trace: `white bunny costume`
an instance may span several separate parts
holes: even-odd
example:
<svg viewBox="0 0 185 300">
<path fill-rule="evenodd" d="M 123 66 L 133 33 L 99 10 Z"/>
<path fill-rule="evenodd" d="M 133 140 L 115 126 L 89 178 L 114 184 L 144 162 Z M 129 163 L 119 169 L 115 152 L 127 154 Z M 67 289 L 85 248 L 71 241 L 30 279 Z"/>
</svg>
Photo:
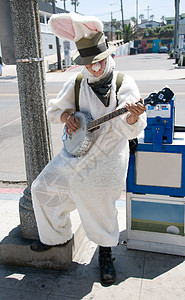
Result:
<svg viewBox="0 0 185 300">
<path fill-rule="evenodd" d="M 41 242 L 48 245 L 55 245 L 62 244 L 71 239 L 72 235 L 69 213 L 77 207 L 82 224 L 89 239 L 101 246 L 107 247 L 112 246 L 116 246 L 118 242 L 119 232 L 115 202 L 119 197 L 124 186 L 127 172 L 129 153 L 128 140 L 137 136 L 146 125 L 146 118 L 145 114 L 141 114 L 136 124 L 130 125 L 126 122 L 126 114 L 106 123 L 93 133 L 93 143 L 88 152 L 83 157 L 73 157 L 68 155 L 64 149 L 48 164 L 37 178 L 32 185 L 32 194 L 33 204 Z M 82 38 L 82 30 L 86 36 L 91 37 L 103 28 L 101 22 L 93 17 L 87 17 L 77 16 L 73 12 L 61 18 L 61 15 L 56 15 L 51 18 L 50 23 L 51 27 L 56 34 L 77 41 Z M 79 98 L 79 102 L 80 110 L 89 112 L 94 119 L 98 118 L 116 109 L 116 97 L 115 93 L 117 72 L 113 71 L 113 77 L 110 92 L 110 101 L 107 107 L 101 102 L 88 84 L 87 78 L 91 83 L 101 79 L 93 77 L 84 66 L 83 74 L 84 78 L 81 83 Z M 51 122 L 56 123 L 61 123 L 60 118 L 61 114 L 65 111 L 75 112 L 74 88 L 76 75 L 69 80 L 65 84 L 62 90 L 56 98 L 49 101 L 48 117 Z M 118 94 L 119 108 L 124 106 L 125 102 L 136 102 L 140 97 L 138 89 L 135 83 L 131 77 L 125 75 L 120 89 Z M 106 77 L 114 68 L 114 60 L 109 56 L 107 60 L 106 68 L 101 78 Z M 71 31 L 67 33 L 60 31 L 60 26 L 65 30 Z M 64 26 L 64 20 L 67 20 L 67 27 Z"/>
</svg>

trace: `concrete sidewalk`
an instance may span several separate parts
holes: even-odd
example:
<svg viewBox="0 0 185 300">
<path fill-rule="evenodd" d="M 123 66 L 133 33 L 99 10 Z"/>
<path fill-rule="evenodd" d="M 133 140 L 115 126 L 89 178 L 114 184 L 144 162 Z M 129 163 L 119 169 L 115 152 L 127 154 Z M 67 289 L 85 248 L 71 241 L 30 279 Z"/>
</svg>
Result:
<svg viewBox="0 0 185 300">
<path fill-rule="evenodd" d="M 164 81 L 173 80 L 185 79 L 185 67 L 179 67 L 173 64 L 173 60 L 168 60 L 166 55 L 164 62 L 165 62 L 164 69 L 153 69 L 155 68 L 148 69 L 147 65 L 143 65 L 143 69 L 134 69 L 134 66 L 128 66 L 128 62 L 132 61 L 134 64 L 133 56 L 124 56 L 115 58 L 116 64 L 116 69 L 129 75 L 133 77 L 137 81 L 143 81 L 141 80 L 149 81 L 166 80 Z M 80 72 L 84 66 L 73 65 L 64 72 L 59 71 L 53 72 L 46 72 L 45 77 L 46 75 L 46 82 L 66 82 L 71 76 L 73 72 Z M 11 81 L 17 81 L 17 74 L 15 65 L 5 65 L 3 68 L 3 75 L 1 78 L 0 76 L 1 82 L 10 80 Z M 119 63 L 120 59 L 127 64 L 123 71 L 119 69 Z M 148 62 L 149 55 L 147 54 L 144 54 L 137 56 Z M 47 70 L 46 66 L 46 62 L 49 58 L 52 61 L 56 61 L 56 59 L 45 57 L 45 70 Z"/>
<path fill-rule="evenodd" d="M 0 300 L 7 300 L 11 299 L 16 300 L 24 299 L 29 300 L 33 299 L 38 300 L 76 300 L 84 299 L 107 300 L 112 299 L 141 300 L 163 300 L 176 299 L 180 300 L 185 298 L 185 264 L 184 257 L 155 253 L 133 250 L 128 250 L 125 243 L 126 237 L 126 211 L 125 194 L 116 204 L 118 211 L 120 234 L 119 245 L 113 248 L 113 255 L 115 258 L 115 265 L 117 272 L 117 280 L 112 286 L 104 287 L 99 282 L 98 254 L 97 245 L 85 238 L 68 271 L 59 271 L 7 266 L 0 265 Z M 1 236 L 16 223 L 19 224 L 18 207 L 18 201 L 22 192 L 22 188 L 12 189 L 1 188 L 0 193 L 0 207 L 1 225 L 3 222 L 3 228 L 1 228 Z"/>
</svg>

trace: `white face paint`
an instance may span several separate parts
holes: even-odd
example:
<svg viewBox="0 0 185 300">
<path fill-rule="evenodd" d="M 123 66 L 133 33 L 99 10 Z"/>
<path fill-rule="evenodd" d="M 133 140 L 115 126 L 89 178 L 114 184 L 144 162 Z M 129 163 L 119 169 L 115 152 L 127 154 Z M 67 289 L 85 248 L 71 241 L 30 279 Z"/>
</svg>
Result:
<svg viewBox="0 0 185 300">
<path fill-rule="evenodd" d="M 96 72 L 97 72 L 101 69 L 101 65 L 98 61 L 97 63 L 92 64 L 92 70 Z"/>
</svg>

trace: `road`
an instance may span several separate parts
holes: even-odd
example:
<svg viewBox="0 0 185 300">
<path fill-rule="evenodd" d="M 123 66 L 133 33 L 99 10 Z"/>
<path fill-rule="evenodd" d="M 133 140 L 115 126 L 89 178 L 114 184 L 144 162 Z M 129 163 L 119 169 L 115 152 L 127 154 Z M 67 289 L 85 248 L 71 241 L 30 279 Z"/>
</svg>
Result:
<svg viewBox="0 0 185 300">
<path fill-rule="evenodd" d="M 5 71 L 0 79 L 0 146 L 0 182 L 8 181 L 13 182 L 26 181 L 24 158 L 24 154 L 22 137 L 21 122 L 19 105 L 17 81 L 15 67 L 7 66 Z M 176 69 L 174 65 L 174 60 L 168 59 L 167 54 L 141 54 L 139 55 L 135 55 L 120 57 L 116 58 L 116 69 L 121 72 L 129 74 L 136 80 L 142 96 L 144 98 L 149 94 L 155 90 L 159 90 L 167 85 L 174 91 L 176 98 L 175 104 L 176 108 L 175 125 L 184 125 L 185 105 L 185 69 Z M 47 99 L 54 98 L 58 93 L 62 87 L 64 82 L 75 72 L 80 72 L 81 66 L 64 73 L 52 73 L 46 74 Z M 62 130 L 60 125 L 52 125 L 52 139 L 54 151 L 54 155 L 59 152 L 62 144 L 61 139 L 61 132 Z"/>
</svg>

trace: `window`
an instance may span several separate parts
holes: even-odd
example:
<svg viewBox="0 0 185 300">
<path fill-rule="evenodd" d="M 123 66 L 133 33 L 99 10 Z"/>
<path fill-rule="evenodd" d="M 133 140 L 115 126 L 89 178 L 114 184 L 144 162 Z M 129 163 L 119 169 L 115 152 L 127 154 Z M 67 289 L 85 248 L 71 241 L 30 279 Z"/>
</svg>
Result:
<svg viewBox="0 0 185 300">
<path fill-rule="evenodd" d="M 53 49 L 53 45 L 49 44 L 49 49 Z"/>
<path fill-rule="evenodd" d="M 45 23 L 44 16 L 42 15 L 40 15 L 40 23 Z"/>
</svg>

